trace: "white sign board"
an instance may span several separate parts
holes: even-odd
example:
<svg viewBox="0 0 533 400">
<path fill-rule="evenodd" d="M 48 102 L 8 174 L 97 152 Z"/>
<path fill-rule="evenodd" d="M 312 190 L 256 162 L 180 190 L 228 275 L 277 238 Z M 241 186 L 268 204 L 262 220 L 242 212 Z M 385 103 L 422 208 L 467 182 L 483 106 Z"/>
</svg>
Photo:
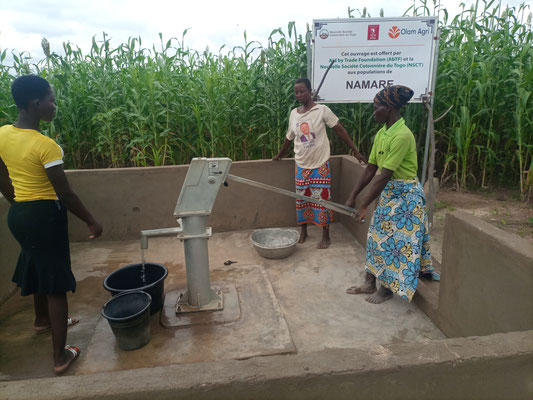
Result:
<svg viewBox="0 0 533 400">
<path fill-rule="evenodd" d="M 423 96 L 431 93 L 436 37 L 437 21 L 436 17 L 414 17 L 408 18 L 351 19 L 313 20 L 313 43 L 312 82 L 313 88 L 317 90 L 331 62 L 335 60 L 320 89 L 318 101 L 335 103 L 360 102 L 372 102 L 376 93 L 387 85 L 404 85 L 415 91 L 411 101 L 421 102 Z"/>
</svg>

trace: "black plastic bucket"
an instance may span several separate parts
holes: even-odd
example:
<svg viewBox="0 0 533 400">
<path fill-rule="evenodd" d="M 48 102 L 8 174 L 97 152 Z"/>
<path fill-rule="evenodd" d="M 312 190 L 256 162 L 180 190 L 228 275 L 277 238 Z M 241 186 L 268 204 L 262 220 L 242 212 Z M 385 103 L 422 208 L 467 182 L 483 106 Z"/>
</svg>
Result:
<svg viewBox="0 0 533 400">
<path fill-rule="evenodd" d="M 113 272 L 104 279 L 104 288 L 110 292 L 114 296 L 122 292 L 134 290 L 143 291 L 147 293 L 152 297 L 151 310 L 152 314 L 160 310 L 163 306 L 164 280 L 168 276 L 168 271 L 166 267 L 160 264 L 154 263 L 145 263 L 145 280 L 143 283 L 141 269 L 143 264 L 131 264 L 121 268 Z"/>
<path fill-rule="evenodd" d="M 117 341 L 119 348 L 123 350 L 134 350 L 143 346 L 149 342 L 150 338 L 150 306 L 152 299 L 148 293 L 141 291 L 130 291 L 116 295 L 103 306 L 102 312 L 102 316 L 107 319 L 110 326 Z"/>
</svg>

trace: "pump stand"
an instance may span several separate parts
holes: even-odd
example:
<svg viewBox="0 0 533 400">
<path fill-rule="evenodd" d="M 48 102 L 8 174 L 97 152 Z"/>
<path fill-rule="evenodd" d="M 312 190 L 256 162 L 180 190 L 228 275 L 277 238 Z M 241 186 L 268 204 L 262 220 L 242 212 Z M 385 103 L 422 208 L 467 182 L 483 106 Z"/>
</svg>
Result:
<svg viewBox="0 0 533 400">
<path fill-rule="evenodd" d="M 220 290 L 211 288 L 210 283 L 210 277 L 208 253 L 208 240 L 212 234 L 212 229 L 206 226 L 207 215 L 189 215 L 186 213 L 177 213 L 182 222 L 183 230 L 177 237 L 184 243 L 185 260 L 187 279 L 187 290 L 179 294 L 176 305 L 176 314 L 205 311 L 215 311 L 222 310 L 224 303 L 223 296 Z"/>
<path fill-rule="evenodd" d="M 141 249 L 148 249 L 148 238 L 175 234 L 184 244 L 186 274 L 187 278 L 187 289 L 166 293 L 164 307 L 165 321 L 164 326 L 171 327 L 204 323 L 202 316 L 187 318 L 182 315 L 207 311 L 221 311 L 211 314 L 209 322 L 224 323 L 238 319 L 240 314 L 237 290 L 231 285 L 215 288 L 211 288 L 207 240 L 212 236 L 212 229 L 206 226 L 206 221 L 211 212 L 220 186 L 228 179 L 299 199 L 318 203 L 329 209 L 352 216 L 357 216 L 357 210 L 322 199 L 315 199 L 282 189 L 228 174 L 232 161 L 228 158 L 194 158 L 191 162 L 175 208 L 174 215 L 181 227 L 147 230 L 141 232 Z M 228 310 L 224 310 L 224 294 L 227 298 Z M 169 315 L 171 309 L 173 316 Z M 167 300 L 173 304 L 167 304 Z"/>
</svg>

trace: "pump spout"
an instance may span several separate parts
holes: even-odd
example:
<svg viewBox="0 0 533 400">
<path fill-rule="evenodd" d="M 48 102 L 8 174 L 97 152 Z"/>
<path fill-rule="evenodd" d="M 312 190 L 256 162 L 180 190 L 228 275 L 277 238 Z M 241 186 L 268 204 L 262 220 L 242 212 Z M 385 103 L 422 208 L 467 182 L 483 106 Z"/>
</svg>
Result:
<svg viewBox="0 0 533 400">
<path fill-rule="evenodd" d="M 151 237 L 166 236 L 177 235 L 183 232 L 183 227 L 175 227 L 173 228 L 167 228 L 147 230 L 141 230 L 141 249 L 148 249 L 148 238 Z"/>
</svg>

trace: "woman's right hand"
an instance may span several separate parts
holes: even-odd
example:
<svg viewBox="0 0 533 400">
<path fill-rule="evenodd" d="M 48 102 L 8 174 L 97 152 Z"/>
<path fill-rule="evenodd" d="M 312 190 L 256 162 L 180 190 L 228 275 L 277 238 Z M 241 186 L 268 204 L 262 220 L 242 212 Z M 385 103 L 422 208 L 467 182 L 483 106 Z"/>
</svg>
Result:
<svg viewBox="0 0 533 400">
<path fill-rule="evenodd" d="M 358 213 L 356 217 L 357 221 L 363 223 L 365 222 L 365 218 L 367 209 L 367 207 L 361 207 L 358 211 Z"/>
<path fill-rule="evenodd" d="M 368 162 L 367 158 L 358 152 L 354 154 L 355 158 L 362 164 L 367 164 Z"/>
<path fill-rule="evenodd" d="M 100 237 L 103 231 L 103 228 L 98 222 L 94 221 L 95 222 L 87 225 L 91 234 L 89 237 L 89 239 L 94 239 Z"/>
</svg>

